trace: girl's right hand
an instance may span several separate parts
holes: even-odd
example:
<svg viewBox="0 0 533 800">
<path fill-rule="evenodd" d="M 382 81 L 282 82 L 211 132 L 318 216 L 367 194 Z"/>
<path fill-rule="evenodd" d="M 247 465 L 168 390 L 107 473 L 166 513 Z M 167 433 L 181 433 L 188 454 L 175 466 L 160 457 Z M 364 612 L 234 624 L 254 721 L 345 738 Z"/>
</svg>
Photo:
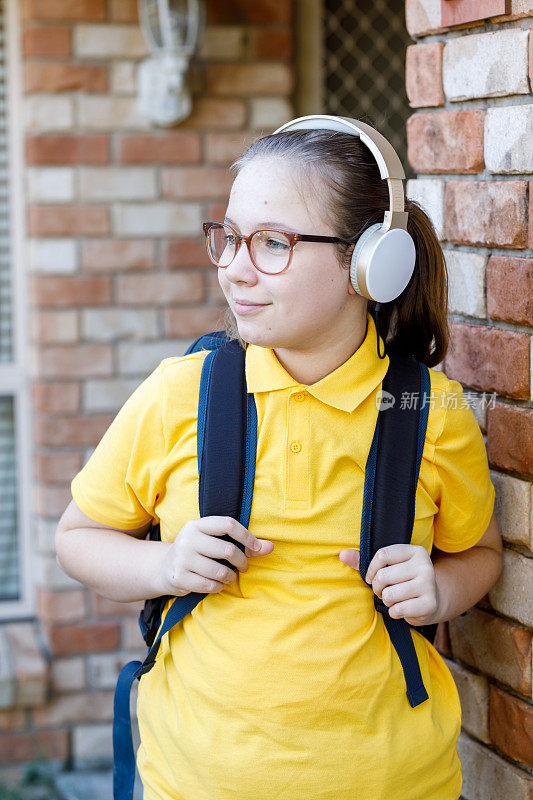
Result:
<svg viewBox="0 0 533 800">
<path fill-rule="evenodd" d="M 161 594 L 182 596 L 190 592 L 209 593 L 219 592 L 236 578 L 237 571 L 213 559 L 225 559 L 241 571 L 248 570 L 248 557 L 268 554 L 272 552 L 274 546 L 271 541 L 258 539 L 238 521 L 228 516 L 207 516 L 186 522 L 164 554 L 160 576 L 162 587 Z M 232 542 L 217 538 L 227 534 L 245 545 L 245 554 Z"/>
</svg>

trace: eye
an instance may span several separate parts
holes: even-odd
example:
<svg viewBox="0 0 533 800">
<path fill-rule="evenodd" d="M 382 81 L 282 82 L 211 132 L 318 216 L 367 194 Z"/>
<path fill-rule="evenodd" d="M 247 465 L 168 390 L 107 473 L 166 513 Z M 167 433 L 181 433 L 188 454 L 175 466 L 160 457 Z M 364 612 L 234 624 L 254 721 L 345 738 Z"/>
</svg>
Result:
<svg viewBox="0 0 533 800">
<path fill-rule="evenodd" d="M 232 234 L 228 234 L 223 237 L 224 241 L 227 245 L 234 245 L 235 243 L 235 238 Z"/>
<path fill-rule="evenodd" d="M 286 240 L 282 240 L 269 237 L 265 243 L 268 249 L 274 252 L 280 251 L 282 252 L 288 249 L 289 245 Z"/>
</svg>

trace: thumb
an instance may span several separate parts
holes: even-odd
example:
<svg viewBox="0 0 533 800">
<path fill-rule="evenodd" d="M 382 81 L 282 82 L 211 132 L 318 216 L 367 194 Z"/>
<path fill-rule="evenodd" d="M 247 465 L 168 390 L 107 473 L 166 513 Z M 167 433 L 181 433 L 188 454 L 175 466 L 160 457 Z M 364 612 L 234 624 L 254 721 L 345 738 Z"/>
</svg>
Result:
<svg viewBox="0 0 533 800">
<path fill-rule="evenodd" d="M 341 562 L 355 569 L 358 569 L 360 561 L 360 554 L 358 550 L 350 549 L 343 549 L 339 554 L 339 558 Z"/>
</svg>

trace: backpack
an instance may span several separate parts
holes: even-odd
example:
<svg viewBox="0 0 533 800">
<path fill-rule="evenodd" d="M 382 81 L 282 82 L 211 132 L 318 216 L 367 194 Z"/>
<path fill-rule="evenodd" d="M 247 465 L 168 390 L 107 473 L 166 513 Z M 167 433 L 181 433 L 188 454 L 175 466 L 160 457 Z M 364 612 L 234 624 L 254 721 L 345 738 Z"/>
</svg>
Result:
<svg viewBox="0 0 533 800">
<path fill-rule="evenodd" d="M 382 384 L 382 399 L 366 464 L 361 525 L 359 571 L 364 581 L 369 564 L 378 549 L 394 543 L 410 543 L 414 522 L 415 496 L 429 412 L 430 378 L 428 368 L 413 358 L 391 353 L 389 357 L 389 366 Z M 255 473 L 257 418 L 254 395 L 246 390 L 245 367 L 245 351 L 237 340 L 229 340 L 223 330 L 201 335 L 187 350 L 186 354 L 205 349 L 209 350 L 202 368 L 198 407 L 197 442 L 200 516 L 223 515 L 234 517 L 245 527 L 249 526 Z M 114 756 L 114 800 L 132 800 L 135 768 L 129 700 L 132 683 L 152 669 L 163 636 L 208 594 L 191 592 L 175 598 L 168 596 L 147 600 L 139 618 L 140 628 L 149 650 L 144 662 L 133 661 L 124 666 L 118 678 L 114 700 L 113 746 Z M 424 686 L 409 622 L 389 617 L 387 605 L 374 593 L 374 606 L 381 614 L 403 669 L 409 703 L 414 708 L 429 697 Z M 416 626 L 415 630 L 433 643 L 438 624 Z M 149 539 L 160 540 L 160 524 L 151 526 Z M 222 538 L 235 544 L 244 552 L 246 547 L 226 534 Z M 165 601 L 172 600 L 161 626 L 161 614 Z M 402 403 L 403 392 L 415 400 L 409 403 Z M 216 559 L 230 568 L 236 568 L 225 559 Z M 390 509 L 394 509 L 394 525 L 390 524 Z"/>
</svg>

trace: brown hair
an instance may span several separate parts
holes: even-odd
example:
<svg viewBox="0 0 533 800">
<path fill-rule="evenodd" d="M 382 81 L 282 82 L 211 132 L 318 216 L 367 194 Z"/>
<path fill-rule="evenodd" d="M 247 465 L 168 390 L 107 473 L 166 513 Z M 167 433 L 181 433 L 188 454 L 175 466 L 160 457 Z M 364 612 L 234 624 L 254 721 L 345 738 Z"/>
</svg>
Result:
<svg viewBox="0 0 533 800">
<path fill-rule="evenodd" d="M 324 130 L 299 130 L 265 136 L 255 141 L 230 168 L 237 173 L 253 158 L 282 156 L 297 165 L 294 175 L 301 195 L 305 201 L 305 180 L 314 179 L 314 185 L 325 186 L 321 197 L 325 213 L 335 236 L 353 242 L 371 225 L 383 221 L 384 212 L 389 208 L 389 195 L 387 182 L 381 178 L 377 163 L 367 147 L 356 136 Z M 379 305 L 379 332 L 385 343 L 386 352 L 413 356 L 430 367 L 440 363 L 447 352 L 449 337 L 447 317 L 447 271 L 443 252 L 431 221 L 423 209 L 413 200 L 406 199 L 405 210 L 409 213 L 407 229 L 415 242 L 416 260 L 414 272 L 406 288 L 395 300 Z M 336 244 L 337 256 L 342 267 L 348 269 L 354 245 Z M 225 318 L 227 335 L 245 344 L 238 334 L 236 321 L 229 308 Z M 368 310 L 374 314 L 376 301 L 368 300 Z"/>
</svg>

